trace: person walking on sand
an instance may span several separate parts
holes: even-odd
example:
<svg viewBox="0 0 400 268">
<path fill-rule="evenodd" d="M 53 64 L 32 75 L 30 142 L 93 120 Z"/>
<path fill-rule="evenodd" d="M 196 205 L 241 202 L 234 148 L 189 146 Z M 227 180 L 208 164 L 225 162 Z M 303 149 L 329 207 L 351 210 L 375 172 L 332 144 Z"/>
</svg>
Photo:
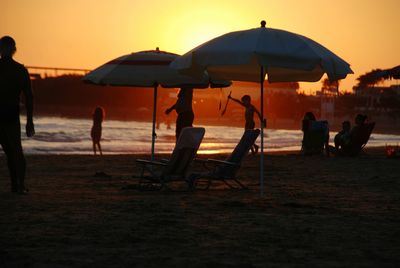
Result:
<svg viewBox="0 0 400 268">
<path fill-rule="evenodd" d="M 245 108 L 245 130 L 251 129 L 255 129 L 254 113 L 256 113 L 260 119 L 261 122 L 261 115 L 254 105 L 251 104 L 251 96 L 247 95 L 242 96 L 241 100 L 234 98 L 229 95 L 228 98 L 237 103 L 241 105 Z M 252 155 L 253 154 L 257 154 L 258 152 L 259 146 L 254 143 L 251 148 Z M 263 125 L 265 126 L 265 121 L 264 119 Z"/>
<path fill-rule="evenodd" d="M 3 36 L 0 40 L 0 131 L 0 144 L 7 158 L 7 162 L 11 181 L 11 192 L 15 193 L 26 194 L 27 192 L 25 185 L 26 161 L 23 152 L 21 141 L 20 114 L 19 105 L 21 91 L 25 98 L 25 104 L 27 120 L 26 125 L 26 135 L 31 138 L 35 133 L 33 119 L 33 96 L 29 74 L 26 68 L 21 64 L 15 61 L 13 57 L 16 51 L 16 44 L 13 38 L 9 36 Z"/>
<path fill-rule="evenodd" d="M 194 88 L 181 88 L 178 94 L 178 98 L 175 104 L 170 107 L 171 108 L 166 109 L 165 114 L 169 114 L 172 110 L 175 110 L 178 115 L 176 121 L 176 140 L 178 140 L 181 130 L 185 127 L 192 127 L 194 119 L 194 115 L 192 107 L 193 89 Z"/>
<path fill-rule="evenodd" d="M 93 113 L 93 125 L 91 129 L 91 137 L 93 145 L 93 151 L 95 156 L 96 154 L 96 148 L 97 146 L 100 154 L 101 155 L 102 155 L 102 151 L 100 143 L 101 138 L 102 134 L 102 123 L 104 119 L 105 115 L 105 110 L 101 107 L 96 107 Z"/>
</svg>

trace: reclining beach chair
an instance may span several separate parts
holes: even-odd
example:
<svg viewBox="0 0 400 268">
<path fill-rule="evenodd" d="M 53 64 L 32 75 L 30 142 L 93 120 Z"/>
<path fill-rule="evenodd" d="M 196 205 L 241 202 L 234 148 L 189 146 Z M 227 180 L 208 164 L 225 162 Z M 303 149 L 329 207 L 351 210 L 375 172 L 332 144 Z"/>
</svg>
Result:
<svg viewBox="0 0 400 268">
<path fill-rule="evenodd" d="M 181 132 L 175 147 L 169 160 L 161 161 L 152 161 L 140 159 L 136 159 L 136 163 L 141 166 L 141 173 L 139 177 L 139 189 L 158 190 L 162 189 L 165 185 L 167 183 L 174 181 L 180 181 L 184 182 L 187 177 L 188 169 L 196 156 L 197 152 L 205 133 L 205 129 L 198 127 L 185 127 Z"/>
<path fill-rule="evenodd" d="M 236 177 L 237 172 L 240 169 L 241 163 L 245 156 L 248 154 L 251 147 L 255 142 L 260 133 L 259 129 L 254 130 L 246 130 L 243 135 L 241 139 L 231 154 L 226 160 L 208 159 L 196 159 L 196 161 L 203 163 L 208 170 L 207 172 L 199 173 L 192 173 L 189 178 L 192 190 L 196 188 L 205 190 L 209 188 L 213 181 L 220 181 L 227 185 L 228 187 L 233 189 L 238 187 L 235 187 L 228 182 L 233 182 L 241 188 L 246 189 L 247 187 L 240 182 Z M 209 164 L 213 164 L 213 168 L 209 168 Z"/>
<path fill-rule="evenodd" d="M 328 148 L 327 145 L 329 138 L 329 126 L 327 121 L 311 121 L 308 129 L 304 133 L 301 150 L 304 155 L 312 155 L 323 154 L 324 150 Z"/>
<path fill-rule="evenodd" d="M 346 146 L 339 150 L 339 155 L 346 156 L 357 156 L 365 146 L 366 145 L 375 126 L 375 122 L 370 122 L 372 123 L 368 123 L 361 125 L 355 134 L 351 136 L 350 143 Z"/>
</svg>

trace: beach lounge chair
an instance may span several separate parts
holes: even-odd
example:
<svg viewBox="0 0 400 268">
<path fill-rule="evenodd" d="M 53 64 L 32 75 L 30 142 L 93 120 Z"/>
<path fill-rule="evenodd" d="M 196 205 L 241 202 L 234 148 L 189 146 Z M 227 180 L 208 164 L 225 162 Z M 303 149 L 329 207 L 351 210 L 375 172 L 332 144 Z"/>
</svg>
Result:
<svg viewBox="0 0 400 268">
<path fill-rule="evenodd" d="M 375 122 L 370 122 L 372 123 L 366 123 L 358 127 L 357 131 L 353 134 L 351 136 L 349 145 L 346 146 L 339 150 L 339 155 L 346 156 L 357 156 L 365 146 L 366 145 L 375 126 Z"/>
<path fill-rule="evenodd" d="M 309 127 L 304 132 L 302 143 L 302 148 L 301 150 L 304 155 L 312 155 L 323 154 L 324 150 L 328 148 L 327 145 L 329 138 L 329 126 L 327 121 L 309 121 Z"/>
<path fill-rule="evenodd" d="M 159 190 L 163 188 L 165 184 L 174 181 L 180 181 L 184 182 L 187 177 L 188 170 L 192 162 L 196 156 L 197 152 L 205 133 L 205 129 L 198 127 L 186 127 L 181 132 L 175 147 L 169 160 L 153 161 L 140 159 L 136 159 L 136 163 L 141 166 L 141 174 L 137 177 L 140 179 L 139 184 L 139 189 Z"/>
<path fill-rule="evenodd" d="M 190 175 L 190 182 L 192 189 L 198 188 L 199 189 L 208 189 L 211 185 L 213 181 L 220 181 L 227 185 L 230 188 L 238 188 L 228 182 L 233 182 L 241 188 L 246 189 L 247 187 L 240 182 L 236 177 L 237 172 L 240 169 L 241 163 L 245 156 L 248 154 L 251 147 L 255 142 L 260 133 L 259 128 L 254 130 L 246 130 L 243 135 L 239 142 L 231 154 L 226 160 L 208 159 L 196 159 L 196 161 L 204 164 L 208 171 L 200 173 L 194 173 Z"/>
</svg>

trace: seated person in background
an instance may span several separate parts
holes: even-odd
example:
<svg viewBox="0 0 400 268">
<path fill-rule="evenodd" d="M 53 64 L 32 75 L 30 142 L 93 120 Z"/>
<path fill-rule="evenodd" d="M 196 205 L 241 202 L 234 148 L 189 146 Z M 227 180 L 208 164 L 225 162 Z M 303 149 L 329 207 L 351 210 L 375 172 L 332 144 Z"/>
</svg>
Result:
<svg viewBox="0 0 400 268">
<path fill-rule="evenodd" d="M 355 118 L 355 126 L 351 129 L 350 133 L 350 137 L 357 136 L 362 126 L 366 123 L 367 117 L 366 115 L 358 114 L 357 115 Z"/>
<path fill-rule="evenodd" d="M 311 112 L 306 112 L 303 118 L 302 125 L 302 129 L 303 133 L 304 133 L 309 130 L 311 122 L 316 121 L 316 119 L 315 115 Z"/>
<path fill-rule="evenodd" d="M 374 122 L 370 123 L 367 123 L 367 115 L 358 114 L 355 119 L 355 125 L 350 131 L 347 138 L 344 135 L 345 141 L 337 145 L 337 140 L 335 136 L 335 148 L 331 145 L 331 152 L 336 155 L 347 156 L 357 156 L 365 145 L 366 145 L 369 139 L 375 124 Z M 338 138 L 338 140 L 343 138 Z M 347 139 L 347 143 L 346 140 Z"/>
<path fill-rule="evenodd" d="M 325 148 L 327 155 L 329 155 L 328 145 L 329 139 L 329 125 L 327 121 L 317 121 L 314 114 L 311 112 L 307 112 L 304 117 L 302 124 L 303 137 L 302 146 L 302 151 L 305 155 L 322 154 Z"/>
<path fill-rule="evenodd" d="M 340 150 L 340 148 L 347 146 L 350 142 L 351 139 L 350 134 L 351 125 L 349 121 L 346 121 L 342 122 L 342 130 L 335 135 L 334 142 L 336 151 Z"/>
</svg>

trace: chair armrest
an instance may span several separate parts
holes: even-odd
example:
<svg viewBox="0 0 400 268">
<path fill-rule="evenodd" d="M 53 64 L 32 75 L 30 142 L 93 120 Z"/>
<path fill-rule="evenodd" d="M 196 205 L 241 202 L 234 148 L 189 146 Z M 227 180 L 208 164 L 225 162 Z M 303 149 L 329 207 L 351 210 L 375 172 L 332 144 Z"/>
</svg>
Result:
<svg viewBox="0 0 400 268">
<path fill-rule="evenodd" d="M 167 163 L 162 162 L 158 161 L 153 161 L 141 159 L 136 159 L 136 162 L 141 164 L 150 165 L 166 166 L 167 166 Z"/>
<path fill-rule="evenodd" d="M 233 166 L 239 166 L 239 164 L 227 161 L 215 159 L 207 159 L 207 163 L 208 162 L 219 164 L 223 164 Z"/>
</svg>

